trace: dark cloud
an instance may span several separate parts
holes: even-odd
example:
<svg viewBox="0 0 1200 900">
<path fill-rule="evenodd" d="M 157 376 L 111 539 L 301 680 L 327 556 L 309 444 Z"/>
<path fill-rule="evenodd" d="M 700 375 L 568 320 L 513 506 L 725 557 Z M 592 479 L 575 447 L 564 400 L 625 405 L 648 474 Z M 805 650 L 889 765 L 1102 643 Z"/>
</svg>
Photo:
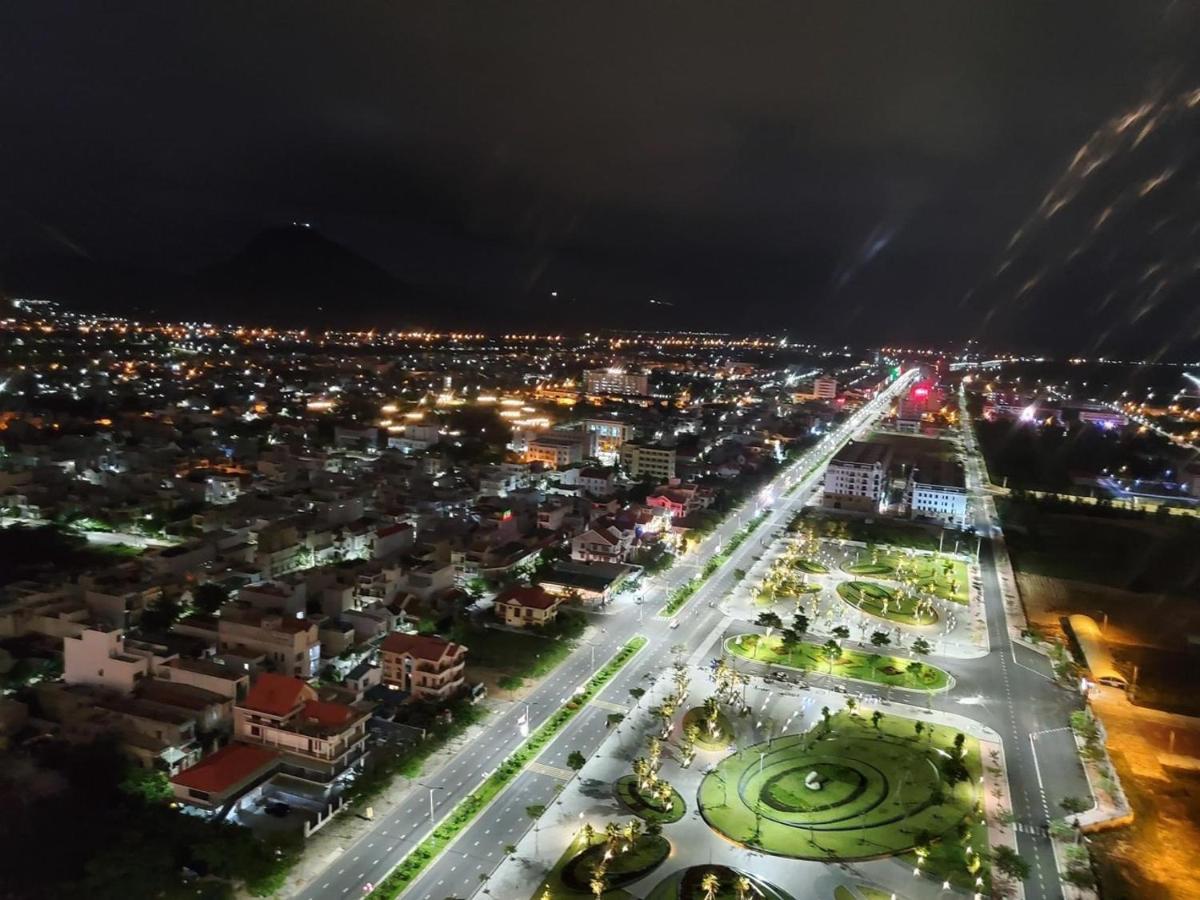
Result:
<svg viewBox="0 0 1200 900">
<path fill-rule="evenodd" d="M 582 299 L 570 315 L 636 317 L 650 296 L 667 297 L 696 324 L 744 326 L 728 309 L 752 310 L 756 324 L 835 333 L 848 310 L 864 337 L 966 334 L 982 316 L 978 304 L 960 303 L 1083 139 L 1157 84 L 1183 81 L 1196 40 L 1194 6 L 1189 2 L 916 3 L 232 3 L 9 3 L 0 32 L 6 77 L 0 85 L 3 120 L 0 249 L 8 256 L 64 246 L 125 264 L 196 270 L 232 253 L 262 227 L 300 217 L 409 281 L 489 291 L 508 300 L 553 289 Z"/>
</svg>

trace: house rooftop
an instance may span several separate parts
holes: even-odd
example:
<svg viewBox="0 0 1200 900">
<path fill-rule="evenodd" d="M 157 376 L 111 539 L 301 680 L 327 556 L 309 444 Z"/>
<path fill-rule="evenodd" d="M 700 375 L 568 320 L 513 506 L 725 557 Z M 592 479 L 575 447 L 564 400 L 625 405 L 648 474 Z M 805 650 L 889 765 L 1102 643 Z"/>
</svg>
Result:
<svg viewBox="0 0 1200 900">
<path fill-rule="evenodd" d="M 875 442 L 861 441 L 851 441 L 846 445 L 833 457 L 832 462 L 837 463 L 846 463 L 866 465 L 886 464 L 891 455 L 891 449 L 887 444 Z"/>
<path fill-rule="evenodd" d="M 245 698 L 239 705 L 243 708 L 278 717 L 285 717 L 297 707 L 306 696 L 313 697 L 315 693 L 310 686 L 300 679 L 268 672 L 260 674 Z"/>
<path fill-rule="evenodd" d="M 463 649 L 460 645 L 432 635 L 420 635 L 395 632 L 387 636 L 381 645 L 381 651 L 402 654 L 408 654 L 421 659 L 437 661 L 447 654 L 453 656 Z"/>
<path fill-rule="evenodd" d="M 274 766 L 279 757 L 276 752 L 262 747 L 238 743 L 232 743 L 201 759 L 196 765 L 182 771 L 171 779 L 173 784 L 211 794 L 220 794 L 265 774 Z"/>
</svg>

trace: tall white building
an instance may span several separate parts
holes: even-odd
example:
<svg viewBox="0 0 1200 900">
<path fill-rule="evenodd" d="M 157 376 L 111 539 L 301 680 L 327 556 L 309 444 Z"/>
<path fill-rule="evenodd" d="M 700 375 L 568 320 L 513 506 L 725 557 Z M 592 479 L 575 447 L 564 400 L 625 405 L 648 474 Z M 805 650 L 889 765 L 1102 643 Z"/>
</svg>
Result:
<svg viewBox="0 0 1200 900">
<path fill-rule="evenodd" d="M 892 454 L 890 446 L 880 443 L 851 441 L 830 460 L 826 471 L 823 495 L 823 505 L 827 507 L 865 512 L 878 512 L 885 503 L 888 486 L 887 476 Z"/>
<path fill-rule="evenodd" d="M 967 496 L 962 468 L 951 460 L 925 459 L 912 471 L 908 488 L 910 517 L 915 518 L 921 517 L 935 519 L 954 527 L 964 527 L 967 522 Z"/>
</svg>

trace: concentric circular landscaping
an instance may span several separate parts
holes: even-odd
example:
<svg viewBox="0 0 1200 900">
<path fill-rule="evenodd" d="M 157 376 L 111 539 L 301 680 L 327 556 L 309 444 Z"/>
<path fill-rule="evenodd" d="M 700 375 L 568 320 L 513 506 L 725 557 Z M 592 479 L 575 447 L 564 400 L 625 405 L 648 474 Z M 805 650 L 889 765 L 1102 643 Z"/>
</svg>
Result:
<svg viewBox="0 0 1200 900">
<path fill-rule="evenodd" d="M 808 559 L 798 559 L 793 564 L 794 568 L 809 574 L 826 574 L 830 571 L 827 566 L 819 562 Z"/>
<path fill-rule="evenodd" d="M 809 735 L 789 735 L 739 751 L 726 758 L 702 781 L 699 796 L 700 811 L 710 826 L 730 838 L 773 854 L 808 859 L 860 859 L 900 853 L 915 847 L 920 833 L 944 835 L 971 812 L 976 797 L 970 779 L 952 785 L 942 776 L 940 747 L 924 742 L 910 720 L 888 717 L 874 723 L 844 714 L 834 718 L 830 732 L 820 724 Z"/>
<path fill-rule="evenodd" d="M 935 624 L 939 619 L 939 615 L 932 605 L 924 604 L 916 598 L 883 585 L 872 582 L 855 580 L 838 583 L 837 593 L 840 598 L 861 611 L 877 617 L 907 625 L 926 626 Z"/>
</svg>

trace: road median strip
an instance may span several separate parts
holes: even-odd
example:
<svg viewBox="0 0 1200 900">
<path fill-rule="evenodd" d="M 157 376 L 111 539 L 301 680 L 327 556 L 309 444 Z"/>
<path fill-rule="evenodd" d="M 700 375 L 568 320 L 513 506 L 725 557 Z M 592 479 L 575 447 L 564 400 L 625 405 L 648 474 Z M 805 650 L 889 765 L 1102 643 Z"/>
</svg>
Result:
<svg viewBox="0 0 1200 900">
<path fill-rule="evenodd" d="M 371 897 L 389 900 L 402 894 L 437 857 L 528 765 L 604 687 L 647 642 L 644 636 L 636 636 L 628 642 L 565 704 L 514 750 L 512 754 L 474 790 L 456 805 L 413 850 L 409 852 L 371 893 Z"/>
<path fill-rule="evenodd" d="M 661 617 L 669 617 L 678 612 L 696 592 L 732 555 L 751 534 L 766 520 L 768 513 L 764 511 L 756 516 L 731 538 L 726 549 L 710 558 L 705 564 L 700 575 L 694 577 L 674 591 L 663 608 L 658 614 Z"/>
</svg>

